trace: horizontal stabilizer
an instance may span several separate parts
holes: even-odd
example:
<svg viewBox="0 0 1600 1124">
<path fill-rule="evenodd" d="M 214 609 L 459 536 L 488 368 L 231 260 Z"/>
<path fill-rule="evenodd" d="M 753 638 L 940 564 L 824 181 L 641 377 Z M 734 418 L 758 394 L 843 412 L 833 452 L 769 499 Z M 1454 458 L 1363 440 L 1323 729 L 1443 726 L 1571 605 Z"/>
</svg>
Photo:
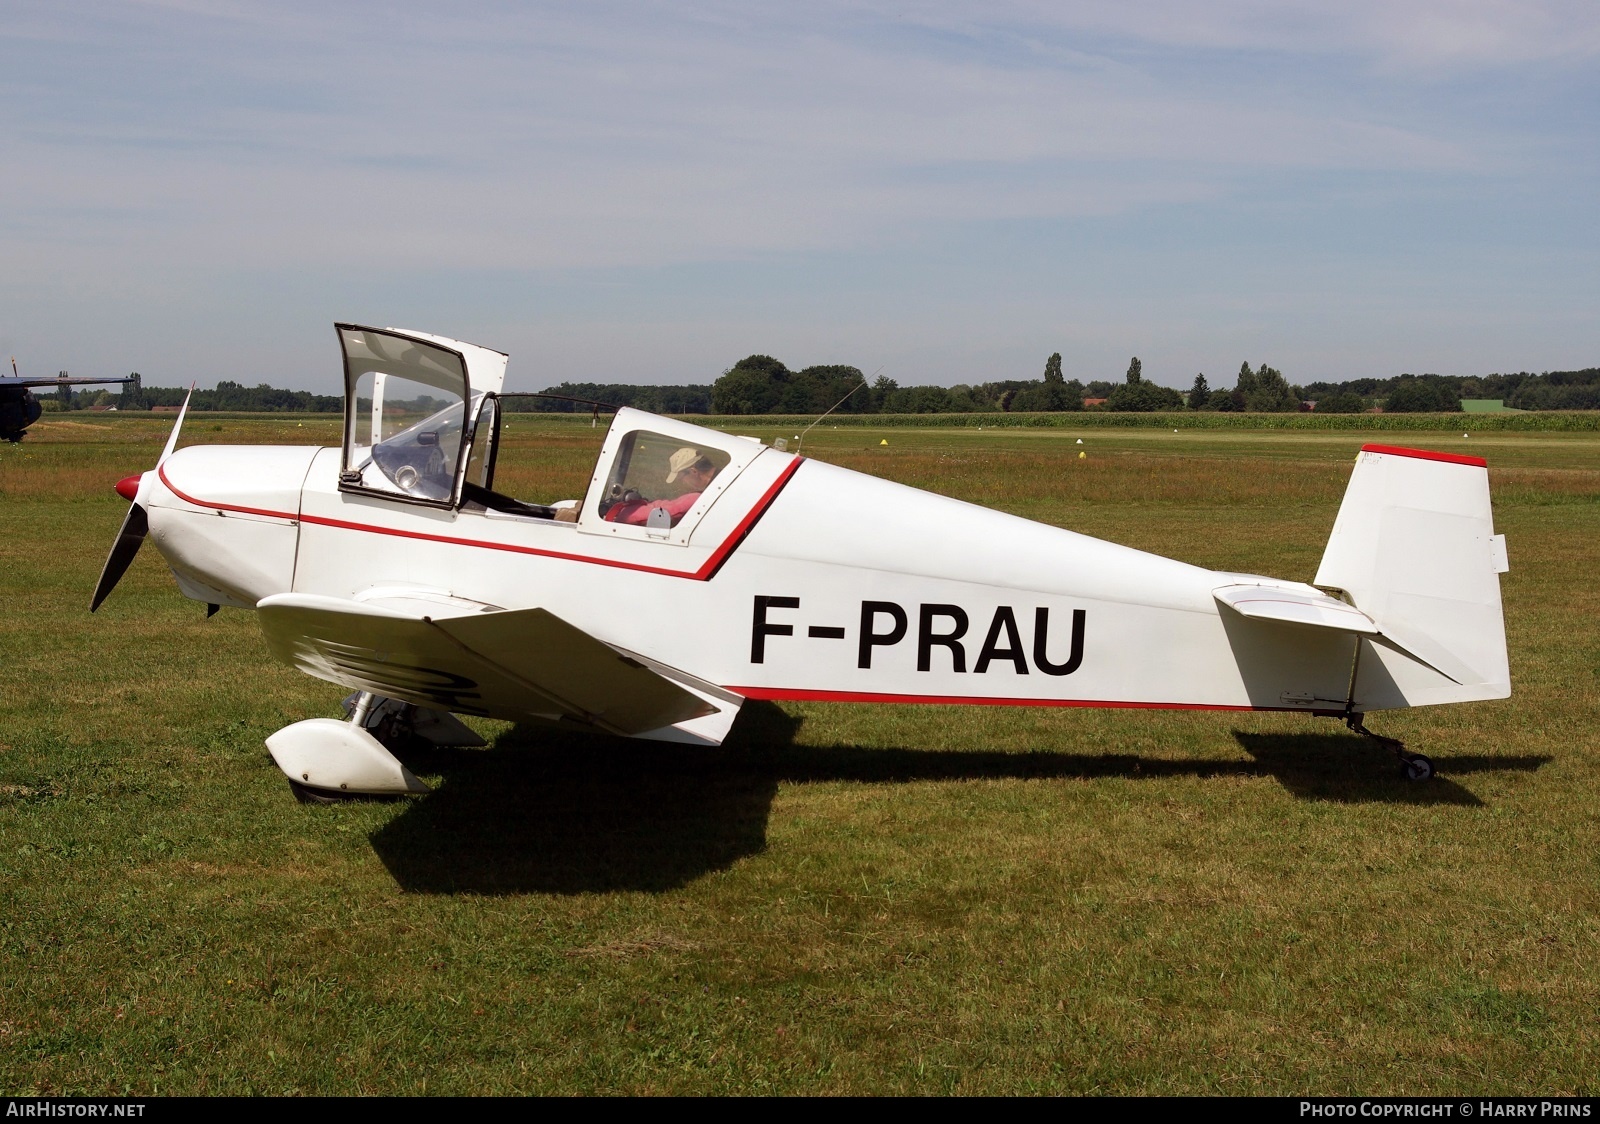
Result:
<svg viewBox="0 0 1600 1124">
<path fill-rule="evenodd" d="M 544 609 L 465 611 L 458 605 L 391 599 L 386 603 L 284 593 L 259 602 L 258 616 L 273 655 L 315 677 L 438 710 L 503 718 L 568 718 L 615 734 L 632 735 L 715 713 L 718 707 Z"/>
<path fill-rule="evenodd" d="M 1414 636 L 1404 640 L 1386 633 L 1364 612 L 1312 587 L 1292 588 L 1270 584 L 1231 584 L 1213 590 L 1214 599 L 1249 619 L 1329 629 L 1366 637 L 1436 671 L 1459 685 L 1473 674 L 1447 651 L 1421 637 Z"/>
<path fill-rule="evenodd" d="M 1302 591 L 1263 585 L 1235 584 L 1219 587 L 1212 592 L 1216 600 L 1248 618 L 1325 628 L 1366 635 L 1379 635 L 1378 626 L 1362 611 L 1319 591 L 1313 590 Z"/>
</svg>

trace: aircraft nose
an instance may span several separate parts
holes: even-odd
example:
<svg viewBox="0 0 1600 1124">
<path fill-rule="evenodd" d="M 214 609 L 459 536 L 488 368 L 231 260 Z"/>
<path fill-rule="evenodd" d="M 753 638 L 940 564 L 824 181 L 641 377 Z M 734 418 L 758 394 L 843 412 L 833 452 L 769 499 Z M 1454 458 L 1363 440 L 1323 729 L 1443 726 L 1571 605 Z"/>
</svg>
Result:
<svg viewBox="0 0 1600 1124">
<path fill-rule="evenodd" d="M 131 503 L 135 500 L 142 478 L 142 474 L 137 474 L 123 479 L 117 482 L 115 489 L 118 494 Z"/>
</svg>

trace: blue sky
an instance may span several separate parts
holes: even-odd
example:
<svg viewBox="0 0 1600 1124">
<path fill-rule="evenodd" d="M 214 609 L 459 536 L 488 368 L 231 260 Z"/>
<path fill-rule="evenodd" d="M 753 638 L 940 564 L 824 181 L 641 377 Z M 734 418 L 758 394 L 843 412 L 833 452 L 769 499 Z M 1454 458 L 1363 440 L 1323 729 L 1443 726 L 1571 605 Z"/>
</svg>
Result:
<svg viewBox="0 0 1600 1124">
<path fill-rule="evenodd" d="M 1037 377 L 1054 350 L 1071 378 L 1119 378 L 1135 353 L 1156 382 L 1227 381 L 1242 361 L 1271 363 L 1296 382 L 1424 371 L 1463 374 L 1600 365 L 1600 9 L 1589 3 L 1254 3 L 721 4 L 260 4 L 203 0 L 66 4 L 11 0 L 1 28 L 0 347 L 28 373 L 120 374 L 137 368 L 153 385 L 231 379 L 332 391 L 338 382 L 334 319 L 419 328 L 510 351 L 509 387 L 534 390 L 560 381 L 705 382 L 756 350 L 798 366 L 841 361 L 912 384 Z"/>
</svg>

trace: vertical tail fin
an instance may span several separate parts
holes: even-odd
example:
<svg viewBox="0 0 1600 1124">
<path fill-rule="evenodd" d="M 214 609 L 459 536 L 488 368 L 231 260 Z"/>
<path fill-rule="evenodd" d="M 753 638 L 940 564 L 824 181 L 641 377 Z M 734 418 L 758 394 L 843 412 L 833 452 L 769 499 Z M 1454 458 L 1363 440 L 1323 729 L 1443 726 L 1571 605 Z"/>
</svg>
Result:
<svg viewBox="0 0 1600 1124">
<path fill-rule="evenodd" d="M 1361 451 L 1313 584 L 1341 592 L 1373 619 L 1388 642 L 1365 640 L 1355 702 L 1363 710 L 1509 697 L 1510 685 L 1498 575 L 1508 569 L 1504 536 L 1494 534 L 1486 462 L 1480 458 L 1367 444 Z"/>
</svg>

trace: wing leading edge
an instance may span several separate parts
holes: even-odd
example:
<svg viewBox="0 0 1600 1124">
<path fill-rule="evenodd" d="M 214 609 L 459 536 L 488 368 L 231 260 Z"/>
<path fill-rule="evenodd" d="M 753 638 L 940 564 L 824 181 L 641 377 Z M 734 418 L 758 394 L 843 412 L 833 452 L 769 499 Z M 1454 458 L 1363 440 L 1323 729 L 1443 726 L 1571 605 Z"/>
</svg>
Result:
<svg viewBox="0 0 1600 1124">
<path fill-rule="evenodd" d="M 262 600 L 256 608 L 269 647 L 276 657 L 315 677 L 419 705 L 454 712 L 510 719 L 570 719 L 619 736 L 637 736 L 718 713 L 720 707 L 544 609 L 502 610 L 469 602 L 402 598 L 357 601 L 307 594 L 280 594 Z"/>
</svg>

